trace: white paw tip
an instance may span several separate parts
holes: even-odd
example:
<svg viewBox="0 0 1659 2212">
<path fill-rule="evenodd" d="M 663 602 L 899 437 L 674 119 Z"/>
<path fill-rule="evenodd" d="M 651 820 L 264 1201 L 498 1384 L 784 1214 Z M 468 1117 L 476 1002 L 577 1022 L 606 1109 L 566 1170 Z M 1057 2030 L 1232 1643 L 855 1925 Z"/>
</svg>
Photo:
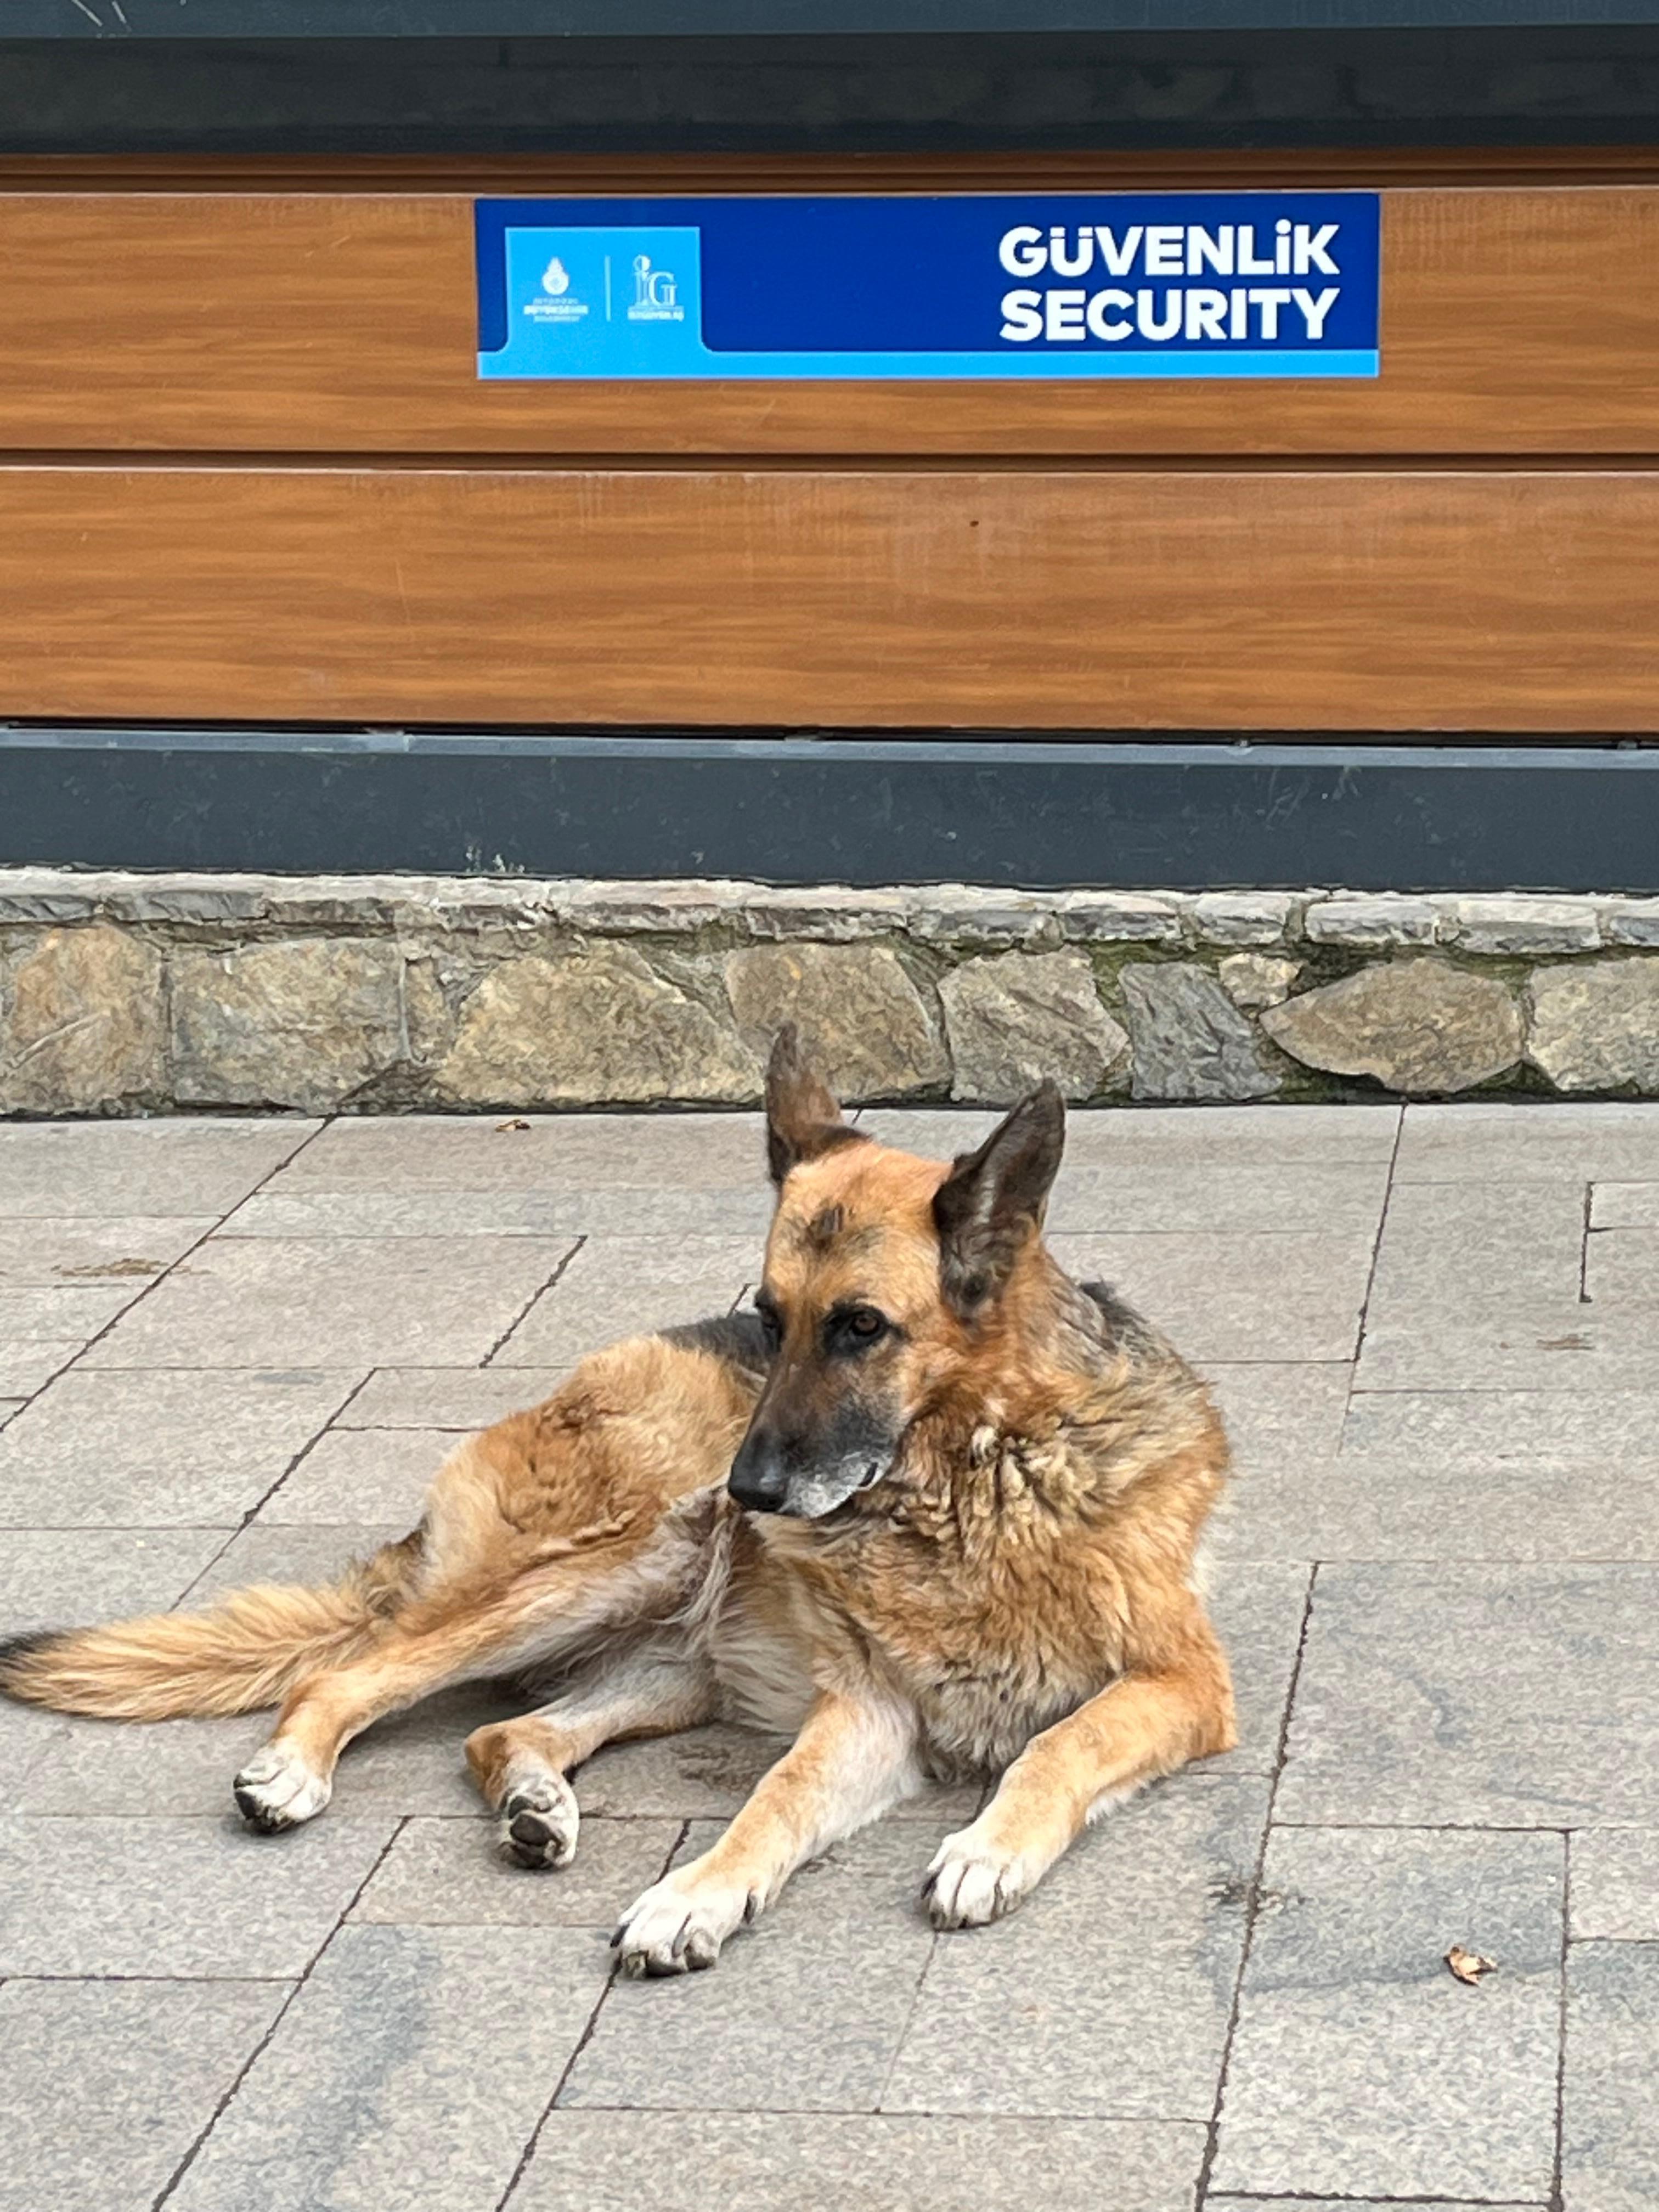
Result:
<svg viewBox="0 0 1659 2212">
<path fill-rule="evenodd" d="M 295 1752 L 277 1744 L 267 1744 L 235 1777 L 234 1785 L 234 1799 L 246 1823 L 258 1832 L 272 1833 L 300 1825 L 320 1814 L 331 1796 L 331 1781 L 315 1772 Z"/>
<path fill-rule="evenodd" d="M 535 1869 L 563 1868 L 571 1863 L 576 1852 L 580 1816 L 574 1794 L 562 1778 L 546 1777 L 511 1789 L 502 1806 L 500 1839 L 501 1852 L 515 1863 Z"/>
<path fill-rule="evenodd" d="M 1011 1912 L 1021 1901 L 1028 1886 L 1026 1870 L 1018 1856 L 1000 1853 L 975 1842 L 952 1838 L 943 1845 L 930 1866 L 923 1893 L 929 1917 L 934 1928 L 945 1930 L 988 1924 Z"/>
<path fill-rule="evenodd" d="M 724 1939 L 744 1917 L 745 1899 L 730 1901 L 721 1893 L 698 1894 L 695 1888 L 677 1887 L 672 1876 L 647 1891 L 624 1915 L 611 1942 L 618 1953 L 620 1974 L 629 1978 L 666 1977 L 708 1969 L 716 1964 Z"/>
</svg>

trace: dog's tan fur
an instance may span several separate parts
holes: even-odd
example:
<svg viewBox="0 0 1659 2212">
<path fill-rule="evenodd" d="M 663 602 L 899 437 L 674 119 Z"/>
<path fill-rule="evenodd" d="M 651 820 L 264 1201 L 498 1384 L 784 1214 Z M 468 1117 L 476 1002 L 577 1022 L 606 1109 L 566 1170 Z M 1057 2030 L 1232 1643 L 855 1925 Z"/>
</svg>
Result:
<svg viewBox="0 0 1659 2212">
<path fill-rule="evenodd" d="M 653 1886 L 627 1913 L 618 1936 L 627 1971 L 665 1973 L 706 1965 L 803 1862 L 938 1775 L 1001 1771 L 988 1808 L 942 1846 L 930 1869 L 930 1911 L 941 1927 L 984 1923 L 1012 1907 L 1113 1796 L 1235 1741 L 1229 1670 L 1194 1584 L 1194 1548 L 1225 1474 L 1225 1438 L 1205 1389 L 1164 1341 L 1125 1309 L 1072 1285 L 1042 1244 L 1037 1216 L 979 1195 L 964 1258 L 942 1225 L 949 1168 L 855 1138 L 786 1040 L 775 1058 L 769 1103 L 780 1199 L 766 1253 L 765 1290 L 782 1327 L 771 1376 L 754 1336 L 729 1323 L 627 1341 L 587 1360 L 548 1401 L 467 1441 L 438 1474 L 421 1528 L 331 1589 L 243 1591 L 212 1612 L 21 1641 L 0 1656 L 0 1689 L 64 1711 L 139 1718 L 249 1710 L 282 1699 L 276 1732 L 237 1781 L 239 1802 L 256 1826 L 290 1826 L 323 1809 L 341 1748 L 376 1718 L 453 1680 L 513 1673 L 557 1676 L 558 1693 L 543 1709 L 474 1734 L 466 1753 L 511 1853 L 528 1863 L 562 1865 L 575 1849 L 579 1815 L 568 1776 L 602 1743 L 726 1717 L 795 1736 L 714 1849 Z M 875 1368 L 902 1424 L 892 1464 L 819 1519 L 744 1513 L 724 1485 L 739 1444 L 791 1393 L 791 1419 L 828 1419 Z M 823 1316 L 867 1301 L 891 1320 L 879 1359 L 854 1370 L 814 1352 Z M 967 1270 L 967 1296 L 948 1295 L 952 1267 Z"/>
</svg>

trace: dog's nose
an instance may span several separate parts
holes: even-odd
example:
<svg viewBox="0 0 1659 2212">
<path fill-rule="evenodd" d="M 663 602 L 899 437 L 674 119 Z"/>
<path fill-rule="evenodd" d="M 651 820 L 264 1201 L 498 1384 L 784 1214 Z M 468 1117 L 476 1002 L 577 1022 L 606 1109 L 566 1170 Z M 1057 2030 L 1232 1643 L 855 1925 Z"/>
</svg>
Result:
<svg viewBox="0 0 1659 2212">
<path fill-rule="evenodd" d="M 787 1476 L 780 1449 L 773 1438 L 752 1436 L 745 1439 L 734 1459 L 728 1479 L 728 1492 L 739 1504 L 750 1510 L 769 1512 L 780 1510 L 787 1490 Z"/>
</svg>

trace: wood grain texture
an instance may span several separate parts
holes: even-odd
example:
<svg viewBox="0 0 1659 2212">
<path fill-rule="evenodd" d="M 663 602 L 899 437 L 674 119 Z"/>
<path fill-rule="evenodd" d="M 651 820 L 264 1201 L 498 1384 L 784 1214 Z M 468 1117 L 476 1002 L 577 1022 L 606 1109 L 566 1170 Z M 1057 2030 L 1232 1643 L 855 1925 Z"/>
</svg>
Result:
<svg viewBox="0 0 1659 2212">
<path fill-rule="evenodd" d="M 1160 471 L 557 471 L 33 467 L 0 468 L 0 714 L 19 716 L 462 722 L 1376 731 L 1651 732 L 1659 675 L 1659 472 Z"/>
<path fill-rule="evenodd" d="M 693 455 L 1616 454 L 1659 453 L 1659 184 L 1553 188 L 1396 190 L 1384 195 L 1382 375 L 1376 381 L 1127 381 L 1102 384 L 500 384 L 476 379 L 471 199 L 449 192 L 0 192 L 0 447 L 15 450 Z"/>
</svg>

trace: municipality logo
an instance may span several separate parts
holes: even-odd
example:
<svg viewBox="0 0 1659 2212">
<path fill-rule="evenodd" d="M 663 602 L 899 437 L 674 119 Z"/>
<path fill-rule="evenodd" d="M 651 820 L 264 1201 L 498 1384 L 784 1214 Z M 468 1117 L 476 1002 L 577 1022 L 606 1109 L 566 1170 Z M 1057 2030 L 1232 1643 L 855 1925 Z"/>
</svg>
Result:
<svg viewBox="0 0 1659 2212">
<path fill-rule="evenodd" d="M 626 312 L 629 321 L 682 322 L 684 319 L 684 307 L 678 301 L 678 279 L 672 272 L 653 267 L 650 256 L 641 252 L 633 258 L 632 269 L 635 280 L 635 299 Z"/>
<path fill-rule="evenodd" d="M 540 276 L 540 295 L 531 297 L 522 310 L 526 318 L 543 325 L 574 324 L 587 317 L 589 307 L 573 289 L 569 270 L 556 254 L 549 260 Z"/>
</svg>

